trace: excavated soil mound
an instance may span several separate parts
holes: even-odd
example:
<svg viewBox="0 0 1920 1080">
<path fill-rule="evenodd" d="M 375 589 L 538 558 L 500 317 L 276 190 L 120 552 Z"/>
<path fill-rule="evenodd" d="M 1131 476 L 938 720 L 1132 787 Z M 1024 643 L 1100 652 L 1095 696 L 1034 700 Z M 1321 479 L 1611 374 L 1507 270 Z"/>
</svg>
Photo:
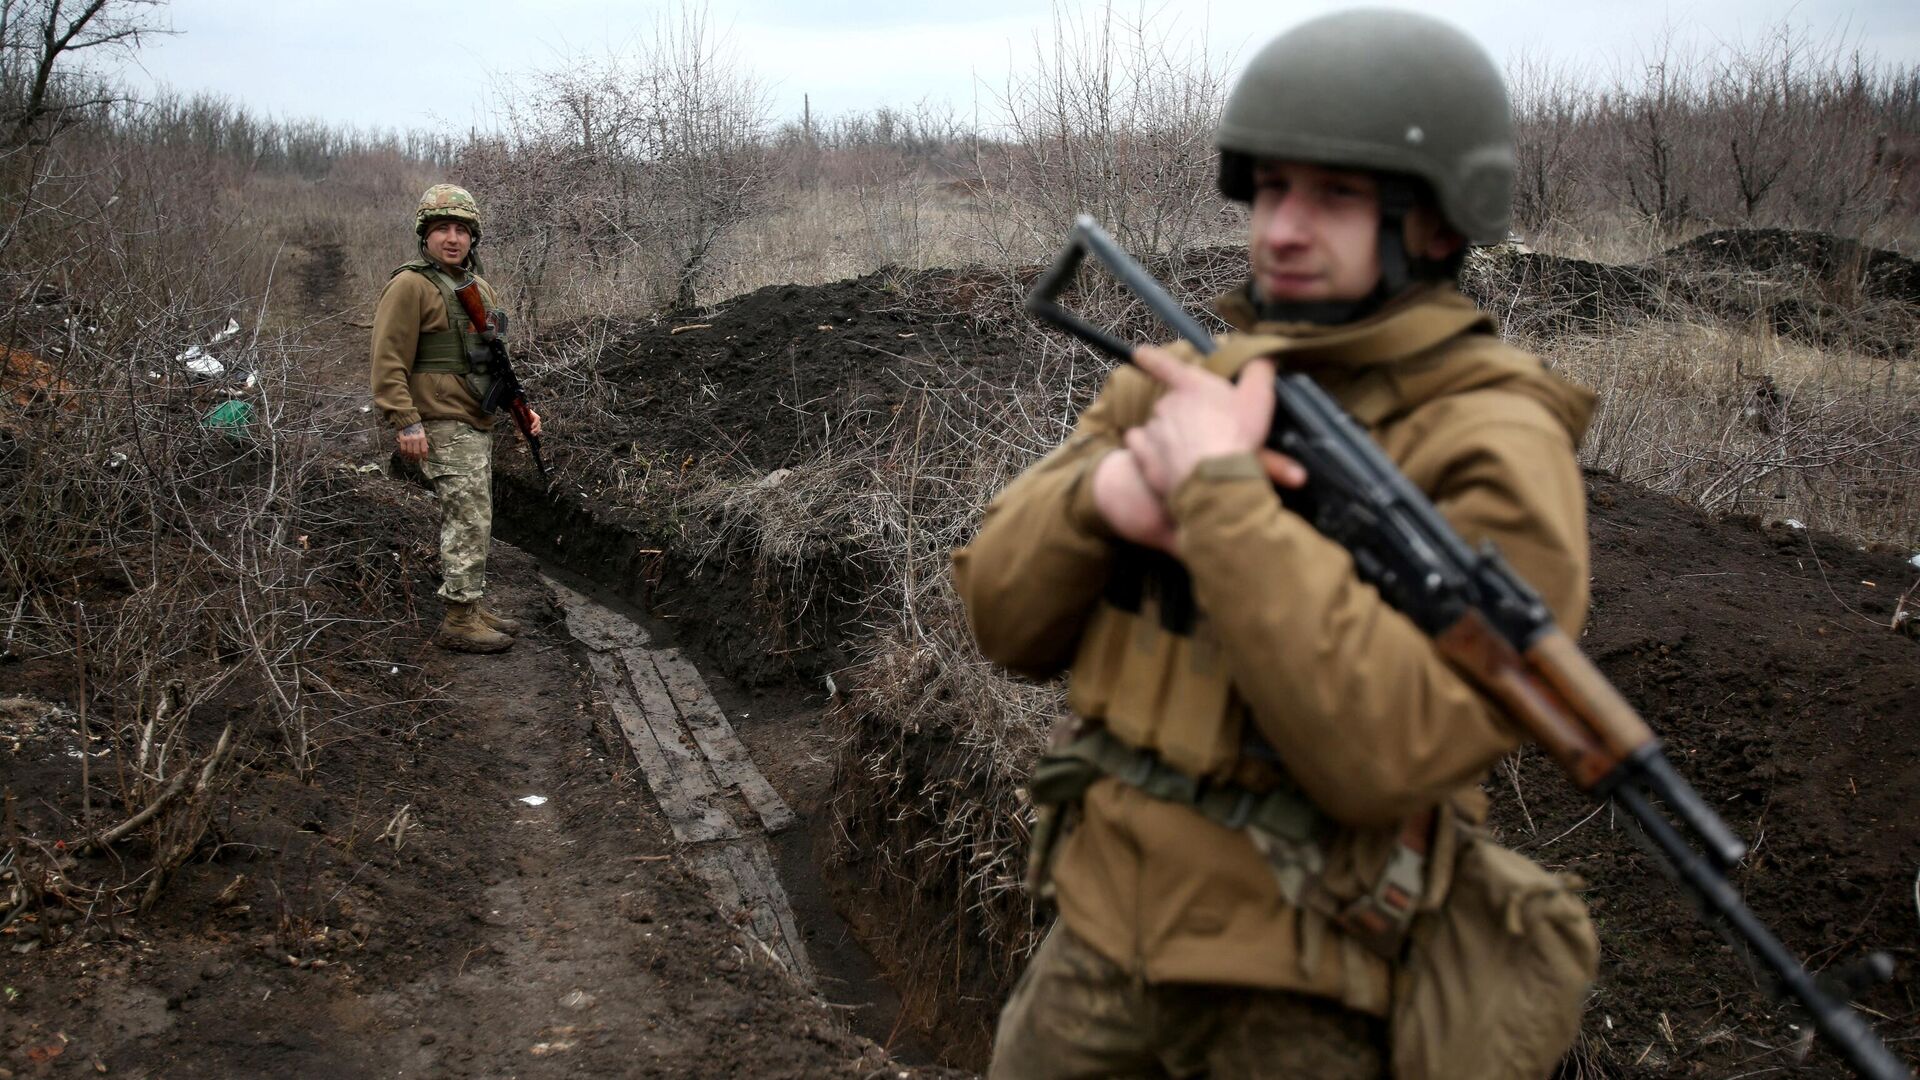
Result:
<svg viewBox="0 0 1920 1080">
<path fill-rule="evenodd" d="M 1641 264 L 1613 265 L 1510 248 L 1493 249 L 1472 261 L 1465 282 L 1468 293 L 1502 316 L 1509 328 L 1532 334 L 1596 333 L 1624 321 L 1642 318 L 1705 319 L 1766 327 L 1783 336 L 1820 347 L 1849 349 L 1895 359 L 1910 356 L 1920 324 L 1920 262 L 1829 234 L 1772 229 L 1736 229 L 1708 232 Z"/>
<path fill-rule="evenodd" d="M 1920 645 L 1887 627 L 1899 595 L 1920 577 L 1901 552 L 1864 552 L 1834 538 L 1780 524 L 1713 520 L 1676 501 L 1597 475 L 1590 478 L 1595 601 L 1584 646 L 1664 736 L 1677 765 L 1755 849 L 1735 880 L 1754 908 L 1815 968 L 1826 969 L 1876 947 L 1896 957 L 1898 978 L 1863 997 L 1888 1039 L 1917 1037 L 1915 873 L 1920 853 Z M 1024 361 L 998 325 L 928 308 L 926 288 L 903 294 L 894 280 L 878 276 L 833 285 L 763 289 L 696 321 L 711 325 L 674 332 L 678 324 L 629 328 L 606 370 L 636 408 L 593 434 L 670 458 L 732 458 L 760 472 L 796 465 L 838 433 L 885 418 L 903 399 L 902 371 L 930 362 L 969 367 L 991 382 L 1018 379 Z M 1638 851 L 1615 815 L 1594 809 L 1534 753 L 1493 778 L 1497 828 L 1508 842 L 1584 876 L 1605 946 L 1603 974 L 1583 1038 L 1583 1062 L 1616 1076 L 1724 1075 L 1791 1064 L 1797 1015 L 1775 1005 Z M 790 632 L 737 592 L 712 588 L 714 567 L 698 588 L 675 583 L 693 563 L 670 527 L 626 516 L 656 587 L 636 589 L 702 632 L 716 663 L 761 674 L 768 650 L 811 677 L 851 653 L 866 632 L 857 616 L 833 621 L 813 648 L 790 648 Z M 1635 296 L 1642 271 L 1531 257 L 1539 272 L 1507 282 L 1495 308 L 1591 294 Z M 970 985 L 953 994 L 943 1025 L 981 1030 L 1008 988 Z M 1692 246 L 1747 268 L 1790 249 L 1767 237 L 1737 244 L 1704 238 Z M 1883 259 L 1867 261 L 1890 298 L 1907 269 Z M 819 569 L 856 593 L 866 573 L 852 561 Z M 1812 1075 L 1842 1075 L 1824 1049 L 1812 1057 Z M 578 523 L 609 520 L 597 507 L 572 505 Z M 929 733 L 928 755 L 950 753 Z"/>
<path fill-rule="evenodd" d="M 964 312 L 966 300 L 992 287 L 961 273 L 935 272 L 906 276 L 885 272 L 826 286 L 770 286 L 731 300 L 711 311 L 622 329 L 601 372 L 622 387 L 623 438 L 612 450 L 636 447 L 678 458 L 680 463 L 725 460 L 763 472 L 801 460 L 850 428 L 870 427 L 883 421 L 904 398 L 903 374 L 922 365 L 962 367 L 991 382 L 1016 377 L 1023 365 L 1005 337 L 988 332 Z M 935 296 L 950 302 L 946 312 L 928 303 Z"/>
</svg>

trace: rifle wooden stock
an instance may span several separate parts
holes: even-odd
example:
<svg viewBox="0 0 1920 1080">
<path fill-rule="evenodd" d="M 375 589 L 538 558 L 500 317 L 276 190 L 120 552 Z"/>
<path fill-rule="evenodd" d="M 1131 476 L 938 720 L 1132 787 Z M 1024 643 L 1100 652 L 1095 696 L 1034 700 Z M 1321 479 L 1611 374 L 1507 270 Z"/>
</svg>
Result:
<svg viewBox="0 0 1920 1080">
<path fill-rule="evenodd" d="M 493 334 L 492 322 L 479 288 L 478 280 L 469 278 L 467 282 L 453 291 L 469 318 L 473 331 L 486 339 L 490 339 Z"/>
<path fill-rule="evenodd" d="M 1542 664 L 1538 645 L 1525 656 L 1515 650 L 1477 610 L 1470 609 L 1454 625 L 1433 638 L 1436 646 L 1448 661 L 1501 707 L 1502 711 L 1546 751 L 1582 790 L 1592 791 L 1604 784 L 1630 754 L 1618 752 L 1596 729 L 1594 721 L 1574 708 L 1560 685 L 1580 681 L 1578 674 L 1566 679 L 1555 663 L 1566 663 L 1564 651 L 1553 649 L 1553 658 Z M 1643 735 L 1640 746 L 1655 738 L 1629 707 L 1624 717 L 1638 726 Z M 1571 658 L 1585 665 L 1585 659 L 1575 651 Z M 1556 630 L 1552 633 L 1565 643 L 1565 635 Z"/>
</svg>

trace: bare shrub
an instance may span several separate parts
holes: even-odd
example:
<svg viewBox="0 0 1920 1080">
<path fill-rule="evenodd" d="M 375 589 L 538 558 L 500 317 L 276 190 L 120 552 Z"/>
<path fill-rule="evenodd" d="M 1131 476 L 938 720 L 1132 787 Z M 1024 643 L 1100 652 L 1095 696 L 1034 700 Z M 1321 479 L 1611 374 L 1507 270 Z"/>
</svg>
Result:
<svg viewBox="0 0 1920 1080">
<path fill-rule="evenodd" d="M 256 164 L 182 128 L 153 128 L 156 114 L 118 105 L 14 154 L 32 167 L 5 172 L 0 207 L 11 227 L 0 239 L 0 325 L 7 361 L 0 377 L 0 607 L 6 611 L 5 652 L 43 687 L 63 684 L 73 719 L 65 731 L 81 776 L 72 802 L 50 792 L 7 826 L 4 859 L 25 883 L 17 902 L 101 919 L 151 906 L 177 869 L 205 853 L 250 769 L 263 767 L 310 779 L 326 747 L 388 708 L 340 682 L 342 666 L 378 644 L 392 621 L 368 618 L 366 586 L 395 584 L 361 510 L 342 500 L 332 446 L 355 422 L 354 404 L 319 391 L 312 376 L 322 351 L 303 303 L 290 301 L 291 319 L 274 312 L 275 297 L 296 278 L 272 230 L 297 214 L 290 202 L 255 202 Z M 51 846 L 51 835 L 122 859 L 81 864 Z"/>
<path fill-rule="evenodd" d="M 1819 230 L 1885 242 L 1913 242 L 1917 208 L 1904 198 L 1902 172 L 1875 153 L 1920 124 L 1920 69 L 1877 63 L 1842 39 L 1819 40 L 1789 21 L 1754 39 L 1695 45 L 1669 28 L 1647 54 L 1624 64 L 1604 83 L 1525 55 L 1508 65 L 1517 133 L 1516 223 L 1534 238 L 1569 254 L 1620 245 L 1622 226 L 1645 237 L 1623 257 L 1641 258 L 1693 230 L 1734 224 Z"/>
<path fill-rule="evenodd" d="M 1514 216 L 1516 227 L 1537 235 L 1566 220 L 1574 210 L 1579 178 L 1576 141 L 1592 107 L 1592 98 L 1580 92 L 1573 75 L 1538 56 L 1523 54 L 1508 65 L 1507 78 L 1514 113 L 1516 154 Z"/>
<path fill-rule="evenodd" d="M 1150 19 L 1127 24 L 1108 6 L 1085 18 L 1056 6 L 1051 39 L 1036 43 L 1033 73 L 1012 76 L 996 99 L 998 139 L 979 148 L 979 226 L 983 239 L 1008 262 L 1032 263 L 1051 257 L 1076 214 L 1090 213 L 1135 254 L 1177 256 L 1193 248 L 1221 242 L 1237 233 L 1239 215 L 1216 193 L 1213 136 L 1229 85 L 1226 70 L 1213 58 L 1204 39 L 1184 41 Z"/>
<path fill-rule="evenodd" d="M 536 77 L 524 94 L 503 93 L 498 109 L 500 134 L 475 138 L 461 150 L 454 172 L 485 198 L 489 219 L 487 254 L 506 263 L 503 281 L 529 319 L 612 311 L 641 312 L 662 306 L 692 307 L 710 274 L 716 244 L 764 209 L 776 166 L 765 137 L 768 119 L 764 93 L 752 77 L 739 71 L 701 11 L 689 10 L 660 21 L 632 53 L 555 69 Z"/>
</svg>

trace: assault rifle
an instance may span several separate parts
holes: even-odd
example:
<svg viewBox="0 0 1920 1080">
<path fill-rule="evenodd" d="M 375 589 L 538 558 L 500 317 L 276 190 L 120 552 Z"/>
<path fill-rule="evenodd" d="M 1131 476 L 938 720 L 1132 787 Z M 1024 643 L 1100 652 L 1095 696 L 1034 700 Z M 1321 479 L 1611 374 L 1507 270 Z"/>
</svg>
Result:
<svg viewBox="0 0 1920 1080">
<path fill-rule="evenodd" d="M 513 370 L 505 342 L 507 315 L 502 312 L 488 312 L 477 281 L 471 278 L 455 290 L 455 294 L 469 318 L 474 332 L 478 334 L 487 352 L 486 364 L 493 381 L 481 403 L 482 410 L 489 415 L 503 407 L 507 408 L 516 427 L 527 442 L 542 482 L 550 480 L 540 452 L 540 439 L 532 431 L 533 416 L 523 389 Z"/>
<path fill-rule="evenodd" d="M 1276 411 L 1267 446 L 1301 462 L 1308 477 L 1303 489 L 1280 492 L 1284 503 L 1350 552 L 1358 575 L 1433 639 L 1439 652 L 1550 753 L 1576 785 L 1602 803 L 1610 800 L 1631 816 L 1656 859 L 1735 948 L 1758 956 L 1777 991 L 1799 1002 L 1849 1065 L 1870 1080 L 1904 1080 L 1912 1075 L 1843 999 L 1828 992 L 1750 909 L 1724 875 L 1746 855 L 1746 846 L 1673 768 L 1651 729 L 1558 626 L 1539 598 L 1490 545 L 1476 551 L 1468 546 L 1360 427 L 1307 375 L 1290 372 L 1276 377 Z M 1134 346 L 1070 313 L 1057 299 L 1090 253 L 1174 331 L 1204 355 L 1215 349 L 1211 335 L 1089 217 L 1079 216 L 1064 252 L 1037 282 L 1025 302 L 1028 313 L 1128 363 Z M 1891 977 L 1891 958 L 1876 952 L 1860 968 L 1871 978 Z"/>
</svg>

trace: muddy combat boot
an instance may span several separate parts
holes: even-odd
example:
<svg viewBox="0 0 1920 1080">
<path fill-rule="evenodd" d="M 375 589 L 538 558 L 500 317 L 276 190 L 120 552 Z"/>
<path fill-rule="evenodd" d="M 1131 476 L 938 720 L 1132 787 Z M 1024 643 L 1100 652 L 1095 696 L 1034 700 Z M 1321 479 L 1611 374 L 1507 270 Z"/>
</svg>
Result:
<svg viewBox="0 0 1920 1080">
<path fill-rule="evenodd" d="M 525 630 L 523 623 L 519 620 L 504 616 L 494 611 L 483 598 L 474 605 L 475 611 L 480 621 L 489 628 L 500 633 L 517 637 Z"/>
<path fill-rule="evenodd" d="M 450 650 L 474 653 L 500 653 L 512 647 L 515 639 L 489 627 L 479 616 L 476 604 L 448 602 L 444 619 L 434 639 L 436 645 Z"/>
</svg>

